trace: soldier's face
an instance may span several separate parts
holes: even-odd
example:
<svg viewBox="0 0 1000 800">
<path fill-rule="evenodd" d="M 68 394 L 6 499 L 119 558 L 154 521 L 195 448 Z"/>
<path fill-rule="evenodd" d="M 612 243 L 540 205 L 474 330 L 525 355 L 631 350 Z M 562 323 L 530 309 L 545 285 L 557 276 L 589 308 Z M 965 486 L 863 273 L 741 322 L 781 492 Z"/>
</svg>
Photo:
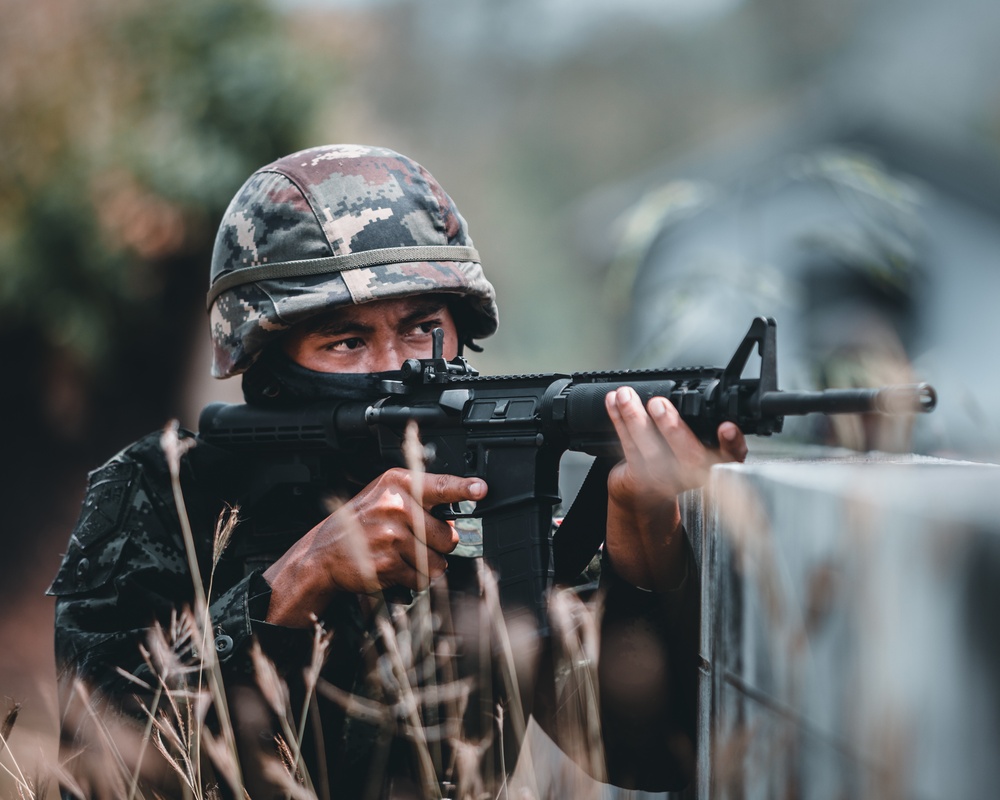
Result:
<svg viewBox="0 0 1000 800">
<path fill-rule="evenodd" d="M 439 327 L 445 332 L 443 354 L 446 359 L 453 359 L 458 353 L 458 336 L 454 320 L 444 300 L 433 295 L 392 300 L 381 300 L 336 310 L 291 329 L 286 335 L 284 345 L 285 353 L 299 365 L 315 371 L 335 373 L 355 373 L 378 372 L 399 369 L 406 358 L 429 358 L 432 353 L 432 329 Z"/>
</svg>

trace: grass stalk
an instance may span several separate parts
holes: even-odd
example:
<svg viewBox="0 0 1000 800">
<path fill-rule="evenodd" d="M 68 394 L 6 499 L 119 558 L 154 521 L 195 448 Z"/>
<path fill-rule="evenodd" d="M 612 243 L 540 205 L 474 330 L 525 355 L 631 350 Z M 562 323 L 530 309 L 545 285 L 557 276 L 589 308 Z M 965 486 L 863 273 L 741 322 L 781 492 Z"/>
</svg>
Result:
<svg viewBox="0 0 1000 800">
<path fill-rule="evenodd" d="M 404 433 L 403 448 L 406 464 L 412 476 L 411 495 L 410 501 L 413 505 L 413 531 L 418 543 L 416 550 L 418 589 L 417 596 L 414 601 L 416 645 L 413 649 L 415 658 L 423 654 L 417 680 L 422 679 L 427 686 L 433 686 L 436 681 L 436 664 L 434 656 L 434 634 L 429 595 L 430 576 L 429 559 L 423 503 L 426 469 L 424 448 L 420 440 L 418 425 L 410 420 Z M 431 755 L 437 774 L 443 773 L 443 760 L 440 746 L 435 742 L 430 744 Z M 428 718 L 425 723 L 431 726 L 437 724 L 438 706 L 424 706 L 424 711 Z"/>
<path fill-rule="evenodd" d="M 212 676 L 208 683 L 219 719 L 221 731 L 235 761 L 239 765 L 239 755 L 234 736 L 232 722 L 225 693 L 222 689 L 222 679 L 214 649 L 208 645 L 212 630 L 210 613 L 205 588 L 200 580 L 201 573 L 194 539 L 180 481 L 180 463 L 182 456 L 195 444 L 193 439 L 181 440 L 178 435 L 178 423 L 173 419 L 165 428 L 161 438 L 161 445 L 165 453 L 169 469 L 174 502 L 177 510 L 194 590 L 196 618 L 199 622 L 202 636 L 199 652 L 203 661 L 208 661 Z M 200 752 L 195 752 L 196 760 L 200 765 Z"/>
<path fill-rule="evenodd" d="M 7 736 L 0 732 L 0 746 L 4 752 L 9 752 L 13 770 L 0 760 L 0 768 L 14 779 L 18 787 L 19 793 L 27 792 L 29 797 L 34 797 L 34 793 L 24 775 L 13 753 L 8 746 L 8 741 L 9 729 L 7 729 Z"/>
<path fill-rule="evenodd" d="M 153 721 L 155 716 L 158 711 L 162 688 L 157 686 L 145 726 L 135 767 L 131 774 L 129 790 L 126 800 L 134 800 L 138 788 L 140 769 L 142 763 L 147 749 L 149 740 L 153 729 Z"/>
<path fill-rule="evenodd" d="M 376 621 L 380 633 L 383 638 L 394 676 L 400 690 L 400 701 L 404 718 L 412 728 L 412 738 L 417 758 L 420 782 L 423 789 L 422 797 L 439 799 L 441 795 L 434 764 L 424 734 L 418 706 L 399 648 L 395 629 L 386 617 L 380 615 Z"/>
</svg>

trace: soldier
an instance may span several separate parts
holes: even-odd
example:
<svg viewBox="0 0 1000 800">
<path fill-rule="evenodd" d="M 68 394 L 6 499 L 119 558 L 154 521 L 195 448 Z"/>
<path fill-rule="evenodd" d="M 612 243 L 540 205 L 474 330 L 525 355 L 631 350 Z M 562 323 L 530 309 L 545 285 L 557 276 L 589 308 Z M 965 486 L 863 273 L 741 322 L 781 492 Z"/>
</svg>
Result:
<svg viewBox="0 0 1000 800">
<path fill-rule="evenodd" d="M 275 748 L 269 711 L 251 701 L 253 641 L 277 666 L 294 695 L 311 656 L 316 619 L 333 633 L 322 676 L 331 685 L 360 696 L 379 695 L 370 678 L 377 669 L 370 598 L 381 589 L 417 589 L 448 571 L 447 555 L 459 544 L 455 529 L 428 513 L 436 505 L 483 498 L 490 489 L 479 479 L 428 474 L 420 507 L 407 503 L 415 476 L 404 468 L 370 471 L 362 465 L 340 462 L 321 494 L 278 487 L 241 512 L 232 540 L 221 556 L 212 552 L 217 519 L 246 494 L 255 476 L 247 461 L 200 442 L 181 461 L 180 480 L 202 575 L 192 576 L 158 433 L 139 440 L 91 474 L 83 511 L 49 594 L 56 595 L 56 643 L 66 743 L 76 749 L 87 745 L 79 711 L 86 701 L 109 718 L 143 720 L 158 682 L 140 649 L 155 621 L 163 626 L 194 601 L 194 580 L 212 588 L 209 600 L 214 643 L 235 714 L 234 724 L 247 786 L 270 785 L 257 756 Z M 247 403 L 265 403 L 284 398 L 374 397 L 380 373 L 398 369 L 405 358 L 430 356 L 432 329 L 443 328 L 445 356 L 450 359 L 497 330 L 494 288 L 485 277 L 463 219 L 442 187 L 419 164 L 388 149 L 343 145 L 313 148 L 287 156 L 255 172 L 235 196 L 220 226 L 213 255 L 209 300 L 215 377 L 242 375 Z M 677 495 L 703 481 L 711 464 L 744 459 L 747 445 L 734 424 L 719 427 L 720 449 L 706 450 L 663 397 L 643 403 L 626 387 L 608 396 L 607 407 L 626 456 L 609 474 L 602 580 L 606 592 L 605 639 L 616 647 L 601 663 L 607 764 L 594 771 L 622 785 L 658 791 L 680 785 L 690 776 L 696 657 L 690 637 L 697 629 L 697 579 L 679 517 Z M 316 701 L 302 753 L 312 776 L 324 775 L 334 797 L 377 796 L 397 791 L 414 772 L 412 748 L 380 739 L 384 729 L 331 701 Z M 656 686 L 645 685 L 639 698 L 606 679 L 614 666 L 629 671 L 629 642 L 647 633 L 657 644 Z M 179 636 L 172 643 L 177 664 L 197 663 L 197 643 Z M 100 776 L 83 758 L 77 780 L 98 794 Z M 415 533 L 426 531 L 426 567 Z M 344 501 L 332 511 L 328 499 L 336 494 Z"/>
</svg>

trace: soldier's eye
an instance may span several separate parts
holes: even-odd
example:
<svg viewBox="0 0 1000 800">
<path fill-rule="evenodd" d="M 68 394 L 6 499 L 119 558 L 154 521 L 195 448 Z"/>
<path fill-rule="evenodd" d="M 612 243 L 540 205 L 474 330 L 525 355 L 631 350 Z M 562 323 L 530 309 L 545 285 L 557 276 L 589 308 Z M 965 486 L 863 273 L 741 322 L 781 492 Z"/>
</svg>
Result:
<svg viewBox="0 0 1000 800">
<path fill-rule="evenodd" d="M 359 349 L 364 343 L 364 339 L 357 337 L 349 337 L 351 338 L 342 339 L 329 342 L 324 346 L 324 349 L 337 351 L 352 350 Z"/>
</svg>

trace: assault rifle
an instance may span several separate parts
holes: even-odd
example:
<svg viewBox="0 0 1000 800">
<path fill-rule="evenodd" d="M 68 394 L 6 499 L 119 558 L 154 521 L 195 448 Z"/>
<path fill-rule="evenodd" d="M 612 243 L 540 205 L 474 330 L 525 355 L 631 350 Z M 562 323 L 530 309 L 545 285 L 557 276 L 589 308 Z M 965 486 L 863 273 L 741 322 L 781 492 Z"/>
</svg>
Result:
<svg viewBox="0 0 1000 800">
<path fill-rule="evenodd" d="M 670 399 L 692 431 L 706 443 L 716 444 L 717 427 L 724 421 L 734 421 L 745 434 L 768 436 L 781 431 L 786 415 L 860 413 L 914 414 L 933 410 L 937 394 L 928 384 L 902 385 L 871 389 L 789 392 L 777 390 L 776 325 L 773 319 L 757 317 L 727 366 L 516 376 L 481 376 L 461 357 L 447 362 L 442 355 L 443 332 L 435 330 L 432 358 L 405 361 L 398 380 L 383 382 L 384 396 L 375 402 L 325 401 L 273 409 L 251 405 L 210 404 L 201 412 L 199 438 L 212 444 L 246 453 L 274 466 L 283 481 L 315 481 L 324 455 L 333 452 L 377 460 L 383 467 L 404 466 L 403 435 L 410 420 L 417 422 L 430 472 L 482 477 L 488 485 L 488 496 L 465 514 L 452 507 L 435 509 L 435 515 L 448 519 L 471 515 L 482 519 L 484 559 L 498 573 L 501 603 L 505 609 L 531 609 L 544 624 L 544 594 L 552 579 L 551 537 L 553 508 L 559 502 L 558 477 L 560 457 L 568 450 L 612 458 L 620 457 L 620 445 L 604 405 L 605 394 L 623 385 L 631 386 L 645 402 L 656 395 Z M 755 347 L 760 357 L 759 377 L 742 377 Z M 578 564 L 582 570 L 597 545 Z M 603 532 L 603 519 L 592 523 Z"/>
</svg>

